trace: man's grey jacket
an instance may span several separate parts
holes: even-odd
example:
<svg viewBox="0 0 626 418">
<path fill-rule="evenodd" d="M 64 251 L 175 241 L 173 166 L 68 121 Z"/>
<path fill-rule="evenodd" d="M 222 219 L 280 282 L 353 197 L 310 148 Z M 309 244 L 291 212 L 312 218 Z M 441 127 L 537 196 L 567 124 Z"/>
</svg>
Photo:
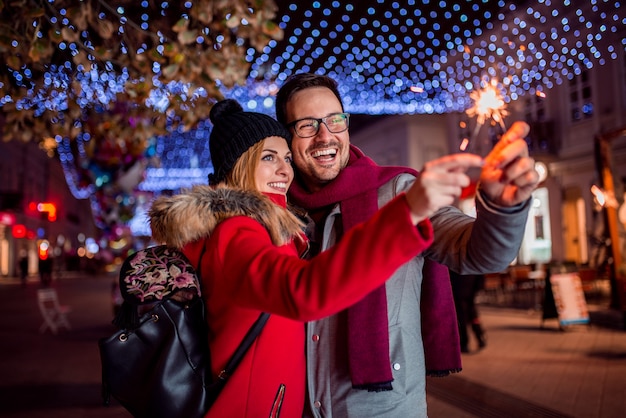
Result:
<svg viewBox="0 0 626 418">
<path fill-rule="evenodd" d="M 476 200 L 477 218 L 471 218 L 453 207 L 443 208 L 431 217 L 435 233 L 434 243 L 427 251 L 400 268 L 386 284 L 388 311 L 390 355 L 393 375 L 393 391 L 371 392 L 352 388 L 348 366 L 346 317 L 342 313 L 307 324 L 307 400 L 304 417 L 343 418 L 398 418 L 427 416 L 425 366 L 420 315 L 420 298 L 424 257 L 429 257 L 462 274 L 474 274 L 504 271 L 518 254 L 523 236 L 531 200 L 513 208 L 499 208 L 487 202 L 478 194 Z M 324 222 L 323 237 L 313 237 L 321 246 L 322 251 L 333 245 L 341 228 L 341 214 L 338 203 Z M 383 205 L 397 194 L 409 188 L 415 178 L 409 174 L 401 174 L 379 188 L 379 206 Z"/>
</svg>

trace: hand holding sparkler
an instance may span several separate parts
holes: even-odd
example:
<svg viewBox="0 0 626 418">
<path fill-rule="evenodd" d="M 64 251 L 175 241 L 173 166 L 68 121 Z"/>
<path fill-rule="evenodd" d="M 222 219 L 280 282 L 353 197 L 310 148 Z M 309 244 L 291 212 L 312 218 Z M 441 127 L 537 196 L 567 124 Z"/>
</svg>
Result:
<svg viewBox="0 0 626 418">
<path fill-rule="evenodd" d="M 467 173 L 470 168 L 484 166 L 484 160 L 480 156 L 467 153 L 456 153 L 458 154 L 447 155 L 426 163 L 413 184 L 406 192 L 406 198 L 409 204 L 412 219 L 415 224 L 428 217 L 441 207 L 453 204 L 460 196 L 464 187 L 470 185 L 470 178 Z"/>
<path fill-rule="evenodd" d="M 514 206 L 528 199 L 539 183 L 539 175 L 535 168 L 534 158 L 530 158 L 527 144 L 524 138 L 528 135 L 529 127 L 525 122 L 516 122 L 504 134 L 485 159 L 485 164 L 481 172 L 480 181 L 480 189 L 490 201 L 498 205 L 507 207 Z"/>
</svg>

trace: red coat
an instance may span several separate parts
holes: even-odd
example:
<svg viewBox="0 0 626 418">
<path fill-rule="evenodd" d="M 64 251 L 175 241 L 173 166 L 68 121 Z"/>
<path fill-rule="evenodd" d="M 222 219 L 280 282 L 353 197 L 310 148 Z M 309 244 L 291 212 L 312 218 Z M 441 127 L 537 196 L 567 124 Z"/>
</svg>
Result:
<svg viewBox="0 0 626 418">
<path fill-rule="evenodd" d="M 213 372 L 217 375 L 262 310 L 272 314 L 265 327 L 236 370 L 206 417 L 235 418 L 279 417 L 283 418 L 302 417 L 305 392 L 305 373 L 304 322 L 333 314 L 350 306 L 383 283 L 396 269 L 429 246 L 433 238 L 432 227 L 427 219 L 416 228 L 411 224 L 408 205 L 402 194 L 381 210 L 369 221 L 350 230 L 336 246 L 308 261 L 300 259 L 293 243 L 281 246 L 274 246 L 266 229 L 258 221 L 246 216 L 237 216 L 226 219 L 217 225 L 208 240 L 197 240 L 184 246 L 183 250 L 193 264 L 197 264 L 202 245 L 207 246 L 202 262 L 203 296 L 207 303 L 207 318 L 211 334 L 209 338 Z"/>
</svg>

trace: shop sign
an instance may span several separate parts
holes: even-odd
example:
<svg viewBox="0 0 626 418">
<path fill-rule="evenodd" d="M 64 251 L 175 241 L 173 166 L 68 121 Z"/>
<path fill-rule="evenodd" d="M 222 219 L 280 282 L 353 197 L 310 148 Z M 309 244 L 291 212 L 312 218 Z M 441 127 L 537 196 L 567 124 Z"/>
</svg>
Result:
<svg viewBox="0 0 626 418">
<path fill-rule="evenodd" d="M 0 212 L 0 224 L 9 225 L 9 226 L 14 224 L 16 220 L 15 215 L 5 212 Z"/>
</svg>

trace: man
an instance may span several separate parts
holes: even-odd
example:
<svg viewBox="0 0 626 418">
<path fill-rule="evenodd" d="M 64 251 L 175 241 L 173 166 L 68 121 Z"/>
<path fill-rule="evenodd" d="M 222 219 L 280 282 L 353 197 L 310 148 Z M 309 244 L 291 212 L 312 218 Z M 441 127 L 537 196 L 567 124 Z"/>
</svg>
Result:
<svg viewBox="0 0 626 418">
<path fill-rule="evenodd" d="M 461 369 L 453 356 L 443 360 L 442 365 L 428 365 L 431 357 L 442 357 L 452 347 L 458 348 L 458 330 L 443 306 L 453 309 L 449 280 L 422 280 L 431 276 L 429 258 L 463 274 L 478 274 L 503 270 L 516 257 L 523 234 L 532 192 L 537 186 L 538 178 L 524 138 L 528 132 L 528 125 L 518 122 L 506 133 L 486 158 L 480 176 L 476 220 L 451 207 L 442 208 L 431 217 L 435 233 L 434 243 L 428 250 L 398 270 L 386 286 L 340 314 L 307 325 L 307 403 L 304 416 L 334 418 L 357 417 L 426 417 L 426 372 L 442 375 Z M 333 245 L 348 228 L 365 219 L 379 206 L 405 190 L 414 182 L 424 185 L 424 193 L 428 194 L 428 185 L 454 175 L 458 170 L 454 164 L 446 164 L 459 156 L 451 155 L 427 163 L 419 175 L 409 169 L 379 167 L 350 143 L 348 131 L 349 115 L 345 113 L 335 81 L 327 77 L 310 74 L 298 74 L 287 80 L 277 95 L 276 112 L 278 120 L 290 128 L 293 136 L 291 147 L 297 174 L 290 190 L 290 201 L 307 210 L 317 225 L 314 239 L 320 244 L 322 251 Z M 455 333 L 435 342 L 431 333 L 453 327 Z M 449 297 L 433 299 L 428 293 L 432 286 L 446 290 Z M 425 320 L 442 321 L 431 328 Z"/>
</svg>

